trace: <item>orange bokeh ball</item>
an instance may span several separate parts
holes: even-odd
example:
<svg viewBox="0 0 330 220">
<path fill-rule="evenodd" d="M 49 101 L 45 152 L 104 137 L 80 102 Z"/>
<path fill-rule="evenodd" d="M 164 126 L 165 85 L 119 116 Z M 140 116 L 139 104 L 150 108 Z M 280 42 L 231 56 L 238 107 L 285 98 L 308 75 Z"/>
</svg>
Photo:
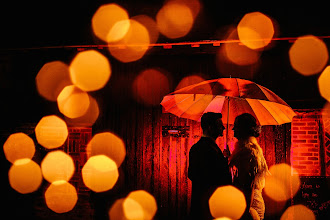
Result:
<svg viewBox="0 0 330 220">
<path fill-rule="evenodd" d="M 39 93 L 42 96 L 48 100 L 52 101 L 56 101 L 57 97 L 64 87 L 72 84 L 71 81 L 69 73 L 69 66 L 66 64 L 60 61 L 55 61 L 47 63 L 40 69 L 40 70 L 37 75 L 35 81 L 36 79 L 36 86 Z"/>
<path fill-rule="evenodd" d="M 118 30 L 119 29 L 115 27 L 116 23 L 123 21 L 127 21 L 129 18 L 129 16 L 126 10 L 117 4 L 111 3 L 111 4 L 102 5 L 95 13 L 92 18 L 92 28 L 95 35 L 100 39 L 106 42 L 108 42 L 109 34 L 111 32 L 118 35 L 119 34 L 112 30 L 114 27 Z"/>
<path fill-rule="evenodd" d="M 16 160 L 9 170 L 8 176 L 9 178 L 9 182 L 12 188 L 16 190 L 18 192 L 24 194 L 30 193 L 35 191 L 38 189 L 42 182 L 42 175 L 41 170 L 38 164 L 31 160 L 27 158 L 23 158 L 25 159 L 20 159 Z"/>
<path fill-rule="evenodd" d="M 107 191 L 113 188 L 116 183 L 118 179 L 119 175 L 118 169 L 116 163 L 105 155 L 96 155 L 98 156 L 93 156 L 89 158 L 84 166 L 83 165 L 82 172 L 82 176 L 84 184 L 90 189 L 95 192 L 102 192 Z"/>
<path fill-rule="evenodd" d="M 312 210 L 303 205 L 292 205 L 294 206 L 290 206 L 283 214 L 280 219 L 281 220 L 288 220 L 286 219 L 295 220 L 315 220 L 316 218 Z"/>
<path fill-rule="evenodd" d="M 108 157 L 114 161 L 116 163 L 117 167 L 120 167 L 126 155 L 126 150 L 124 142 L 118 137 L 115 135 L 109 132 L 105 132 L 101 133 L 95 134 L 88 144 L 86 150 L 88 157 L 90 157 L 98 155 L 104 155 Z"/>
<path fill-rule="evenodd" d="M 268 197 L 278 202 L 285 201 L 291 198 L 296 194 L 299 189 L 300 185 L 300 179 L 298 173 L 290 165 L 283 163 L 282 164 L 278 164 L 271 166 L 269 170 L 271 174 L 271 175 L 266 176 L 266 182 L 264 190 Z"/>
<path fill-rule="evenodd" d="M 108 48 L 111 55 L 118 60 L 125 63 L 136 61 L 142 58 L 145 54 L 149 48 L 150 40 L 149 33 L 146 27 L 142 24 L 132 19 L 129 19 L 130 24 L 129 28 L 127 32 L 121 40 L 114 42 L 110 42 Z"/>
<path fill-rule="evenodd" d="M 173 39 L 183 37 L 187 35 L 191 29 L 193 25 L 194 21 L 194 16 L 191 8 L 187 6 L 184 2 L 176 1 L 169 1 L 161 8 L 157 14 L 156 19 L 157 25 L 160 32 L 167 37 Z"/>
<path fill-rule="evenodd" d="M 134 215 L 134 207 L 137 209 L 141 209 L 142 217 L 142 219 L 149 220 L 153 219 L 157 211 L 157 204 L 155 198 L 149 193 L 143 190 L 139 190 L 129 193 L 129 194 L 126 198 L 123 205 L 124 209 L 124 212 L 126 216 Z M 133 208 L 129 206 L 132 204 Z"/>
<path fill-rule="evenodd" d="M 242 18 L 237 27 L 237 30 L 240 41 L 246 46 L 252 49 L 259 49 L 264 47 L 268 45 L 271 41 L 274 35 L 274 28 L 272 20 L 267 16 L 262 13 L 258 12 L 253 12 L 247 14 Z"/>
<path fill-rule="evenodd" d="M 65 213 L 71 211 L 75 206 L 77 202 L 78 198 L 77 192 L 74 186 L 73 186 L 69 183 L 63 180 L 59 180 L 61 181 L 56 181 L 51 184 L 47 189 L 45 193 L 45 199 L 47 207 L 53 211 L 57 213 Z"/>
<path fill-rule="evenodd" d="M 37 125 L 35 129 L 36 138 L 39 144 L 48 149 L 58 148 L 64 144 L 68 136 L 68 131 L 66 123 L 60 118 L 54 115 L 49 115 L 51 116 L 46 116 L 41 119 Z"/>
<path fill-rule="evenodd" d="M 61 180 L 69 181 L 73 174 L 75 170 L 75 168 L 73 160 L 70 156 L 62 151 L 58 150 L 59 151 L 53 151 L 48 153 L 43 160 L 41 164 L 41 169 L 44 177 L 47 181 L 51 183 L 56 181 Z"/>
<path fill-rule="evenodd" d="M 109 60 L 103 55 L 99 52 L 94 50 L 88 50 L 79 53 L 75 56 L 71 63 L 69 68 L 70 72 L 70 76 L 73 84 L 79 88 L 84 91 L 95 91 L 100 89 L 104 87 L 108 81 L 111 75 L 111 68 Z"/>
<path fill-rule="evenodd" d="M 218 187 L 214 192 L 210 198 L 209 201 L 209 205 L 210 211 L 213 217 L 215 218 L 226 217 L 234 219 L 239 219 L 243 214 L 246 208 L 246 203 L 244 194 L 239 190 L 236 188 L 232 186 L 224 186 L 222 187 Z"/>
<path fill-rule="evenodd" d="M 34 156 L 35 150 L 35 146 L 33 140 L 27 135 L 23 133 L 14 133 L 16 134 L 11 134 L 7 139 L 3 146 L 4 153 L 7 160 L 13 163 L 18 159 L 28 158 L 30 159 Z"/>
<path fill-rule="evenodd" d="M 316 37 L 311 35 L 310 35 L 300 37 L 294 42 L 289 51 L 289 55 L 291 66 L 298 72 L 306 76 L 316 74 L 323 70 L 327 63 L 329 57 L 327 47 L 323 41 Z"/>
<path fill-rule="evenodd" d="M 330 66 L 327 66 L 324 70 L 319 77 L 318 81 L 318 85 L 319 91 L 322 97 L 328 101 L 329 103 L 330 101 L 330 70 Z"/>
<path fill-rule="evenodd" d="M 60 112 L 67 117 L 72 118 L 77 118 L 83 116 L 87 111 L 89 107 L 90 103 L 89 95 L 84 91 L 73 85 L 69 85 L 71 86 L 66 86 L 61 92 L 58 97 L 57 100 L 58 107 Z"/>
</svg>

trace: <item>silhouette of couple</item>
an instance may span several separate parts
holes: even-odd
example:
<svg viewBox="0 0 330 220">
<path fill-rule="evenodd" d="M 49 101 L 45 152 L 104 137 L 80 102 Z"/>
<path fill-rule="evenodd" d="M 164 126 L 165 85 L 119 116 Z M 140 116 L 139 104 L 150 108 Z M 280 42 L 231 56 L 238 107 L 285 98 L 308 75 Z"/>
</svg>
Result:
<svg viewBox="0 0 330 220">
<path fill-rule="evenodd" d="M 188 176 L 192 183 L 192 188 L 191 209 L 189 219 L 214 219 L 210 213 L 208 201 L 210 197 L 218 187 L 226 185 L 233 185 L 244 193 L 246 201 L 247 207 L 241 219 L 264 219 L 265 205 L 262 196 L 262 192 L 265 182 L 265 176 L 268 172 L 268 168 L 261 148 L 256 139 L 260 134 L 260 128 L 255 119 L 251 114 L 245 113 L 236 117 L 233 128 L 234 135 L 237 139 L 234 150 L 231 155 L 228 148 L 222 152 L 215 141 L 219 136 L 223 136 L 223 132 L 225 128 L 222 122 L 222 113 L 217 113 L 209 112 L 204 114 L 201 119 L 201 125 L 203 134 L 199 141 L 191 147 L 189 154 L 189 161 Z"/>
</svg>

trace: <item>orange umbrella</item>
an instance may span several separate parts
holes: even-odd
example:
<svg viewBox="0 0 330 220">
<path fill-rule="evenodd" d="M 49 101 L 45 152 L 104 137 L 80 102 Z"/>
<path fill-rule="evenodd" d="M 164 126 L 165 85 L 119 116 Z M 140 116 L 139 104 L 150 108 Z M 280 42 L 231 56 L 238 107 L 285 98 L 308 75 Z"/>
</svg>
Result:
<svg viewBox="0 0 330 220">
<path fill-rule="evenodd" d="M 247 80 L 235 78 L 221 78 L 206 81 L 179 89 L 165 96 L 160 104 L 164 107 L 165 111 L 181 117 L 199 121 L 204 112 L 213 112 L 222 113 L 223 117 L 223 123 L 226 124 L 228 130 L 228 124 L 233 124 L 236 117 L 237 116 L 243 113 L 249 113 L 256 118 L 260 125 L 279 125 L 291 122 L 293 117 L 296 115 L 289 105 L 273 92 L 266 88 L 253 82 Z"/>
</svg>

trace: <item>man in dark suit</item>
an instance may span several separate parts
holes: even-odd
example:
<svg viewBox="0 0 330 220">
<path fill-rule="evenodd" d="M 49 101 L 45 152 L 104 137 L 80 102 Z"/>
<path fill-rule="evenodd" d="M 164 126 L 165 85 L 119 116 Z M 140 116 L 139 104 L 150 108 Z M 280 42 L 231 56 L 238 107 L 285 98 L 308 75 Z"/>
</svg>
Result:
<svg viewBox="0 0 330 220">
<path fill-rule="evenodd" d="M 227 150 L 223 153 L 217 145 L 215 141 L 219 136 L 223 136 L 224 127 L 222 121 L 222 113 L 217 113 L 210 112 L 203 114 L 201 120 L 201 125 L 203 132 L 203 134 L 199 141 L 191 147 L 189 154 L 189 160 L 188 177 L 192 182 L 192 193 L 191 206 L 190 219 L 213 219 L 209 209 L 208 200 L 217 187 L 232 184 L 231 174 L 230 173 L 228 163 L 228 159 L 223 155 L 229 156 L 230 152 Z"/>
</svg>

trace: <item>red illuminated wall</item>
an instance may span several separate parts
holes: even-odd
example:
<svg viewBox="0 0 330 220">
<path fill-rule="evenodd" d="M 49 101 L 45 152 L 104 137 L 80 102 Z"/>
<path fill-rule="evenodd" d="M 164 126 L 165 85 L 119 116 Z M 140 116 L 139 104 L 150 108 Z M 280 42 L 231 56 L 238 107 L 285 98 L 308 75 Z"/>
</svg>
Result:
<svg viewBox="0 0 330 220">
<path fill-rule="evenodd" d="M 292 166 L 298 171 L 301 176 L 320 176 L 329 175 L 329 167 L 330 166 L 326 167 L 325 161 L 330 159 L 325 157 L 326 149 L 329 149 L 330 142 L 326 141 L 324 144 L 324 137 L 327 137 L 324 131 L 324 125 L 322 116 L 320 110 L 297 110 L 297 116 L 293 118 L 291 133 L 292 131 L 292 140 L 291 155 L 290 157 Z"/>
</svg>

